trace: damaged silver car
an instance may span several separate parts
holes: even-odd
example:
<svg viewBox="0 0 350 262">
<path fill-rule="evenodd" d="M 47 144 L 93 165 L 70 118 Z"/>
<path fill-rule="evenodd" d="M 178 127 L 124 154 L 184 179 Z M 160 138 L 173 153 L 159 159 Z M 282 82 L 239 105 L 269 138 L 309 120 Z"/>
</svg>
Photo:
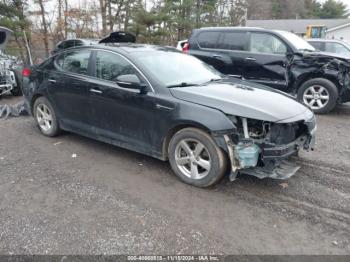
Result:
<svg viewBox="0 0 350 262">
<path fill-rule="evenodd" d="M 14 95 L 21 95 L 20 83 L 18 75 L 16 69 L 18 69 L 16 58 L 11 56 L 7 55 L 3 52 L 8 41 L 10 37 L 13 32 L 9 29 L 4 27 L 0 27 L 0 96 L 8 93 L 12 93 Z"/>
</svg>

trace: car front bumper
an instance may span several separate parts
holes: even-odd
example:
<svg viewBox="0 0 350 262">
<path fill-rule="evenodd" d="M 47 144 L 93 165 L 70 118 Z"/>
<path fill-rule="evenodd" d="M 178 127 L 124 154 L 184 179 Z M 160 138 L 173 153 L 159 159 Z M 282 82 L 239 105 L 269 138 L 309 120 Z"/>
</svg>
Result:
<svg viewBox="0 0 350 262">
<path fill-rule="evenodd" d="M 284 145 L 277 145 L 266 143 L 258 143 L 254 144 L 255 148 L 257 145 L 259 149 L 259 155 L 257 165 L 252 167 L 246 167 L 241 158 L 237 152 L 237 146 L 231 140 L 229 135 L 224 135 L 228 150 L 231 166 L 231 180 L 235 179 L 238 173 L 252 175 L 262 179 L 263 178 L 287 179 L 294 175 L 301 168 L 289 159 L 293 156 L 297 156 L 299 151 L 302 149 L 309 151 L 314 149 L 315 143 L 315 138 L 316 126 L 314 120 L 310 123 L 306 123 L 311 130 L 306 134 L 301 136 L 291 143 Z"/>
</svg>

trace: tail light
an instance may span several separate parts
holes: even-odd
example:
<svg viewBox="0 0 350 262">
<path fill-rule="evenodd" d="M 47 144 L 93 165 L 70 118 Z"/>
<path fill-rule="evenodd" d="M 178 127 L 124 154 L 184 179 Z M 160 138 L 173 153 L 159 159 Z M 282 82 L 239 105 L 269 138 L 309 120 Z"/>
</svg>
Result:
<svg viewBox="0 0 350 262">
<path fill-rule="evenodd" d="M 25 77 L 29 77 L 31 74 L 31 70 L 28 68 L 24 68 L 22 71 L 22 76 Z"/>
<path fill-rule="evenodd" d="M 183 45 L 182 50 L 184 53 L 188 53 L 189 52 L 190 44 L 187 42 Z"/>
</svg>

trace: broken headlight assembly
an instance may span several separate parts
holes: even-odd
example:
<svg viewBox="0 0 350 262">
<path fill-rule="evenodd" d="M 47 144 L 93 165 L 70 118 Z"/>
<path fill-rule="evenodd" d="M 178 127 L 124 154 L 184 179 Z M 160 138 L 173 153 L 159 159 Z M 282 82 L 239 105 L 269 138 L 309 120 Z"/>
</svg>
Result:
<svg viewBox="0 0 350 262">
<path fill-rule="evenodd" d="M 236 132 L 232 134 L 224 136 L 228 149 L 231 165 L 232 173 L 231 177 L 235 177 L 238 172 L 245 173 L 263 178 L 270 177 L 283 179 L 292 176 L 300 168 L 286 160 L 291 156 L 297 154 L 300 148 L 305 147 L 308 142 L 310 134 L 308 125 L 304 121 L 300 121 L 289 123 L 275 123 L 241 117 L 229 116 L 228 117 L 236 127 Z"/>
</svg>

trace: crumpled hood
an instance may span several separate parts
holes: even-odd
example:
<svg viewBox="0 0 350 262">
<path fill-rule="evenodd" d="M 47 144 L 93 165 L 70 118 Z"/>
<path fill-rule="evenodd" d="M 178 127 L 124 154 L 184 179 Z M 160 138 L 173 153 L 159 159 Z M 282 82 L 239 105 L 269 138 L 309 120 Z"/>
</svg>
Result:
<svg viewBox="0 0 350 262">
<path fill-rule="evenodd" d="M 9 29 L 4 27 L 0 27 L 0 51 L 3 51 L 10 37 L 13 32 Z"/>
<path fill-rule="evenodd" d="M 218 109 L 226 114 L 261 120 L 272 122 L 277 122 L 281 121 L 285 122 L 289 119 L 295 121 L 303 119 L 305 121 L 305 114 L 309 119 L 313 116 L 312 112 L 305 106 L 295 100 L 288 95 L 278 91 L 274 91 L 264 87 L 261 88 L 253 84 L 246 85 L 241 83 L 212 83 L 207 85 L 175 88 L 170 89 L 171 94 L 178 99 Z"/>
<path fill-rule="evenodd" d="M 341 54 L 327 52 L 317 51 L 315 52 L 307 52 L 303 53 L 304 58 L 305 57 L 322 58 L 336 59 L 344 61 L 350 61 L 350 56 Z"/>
</svg>

